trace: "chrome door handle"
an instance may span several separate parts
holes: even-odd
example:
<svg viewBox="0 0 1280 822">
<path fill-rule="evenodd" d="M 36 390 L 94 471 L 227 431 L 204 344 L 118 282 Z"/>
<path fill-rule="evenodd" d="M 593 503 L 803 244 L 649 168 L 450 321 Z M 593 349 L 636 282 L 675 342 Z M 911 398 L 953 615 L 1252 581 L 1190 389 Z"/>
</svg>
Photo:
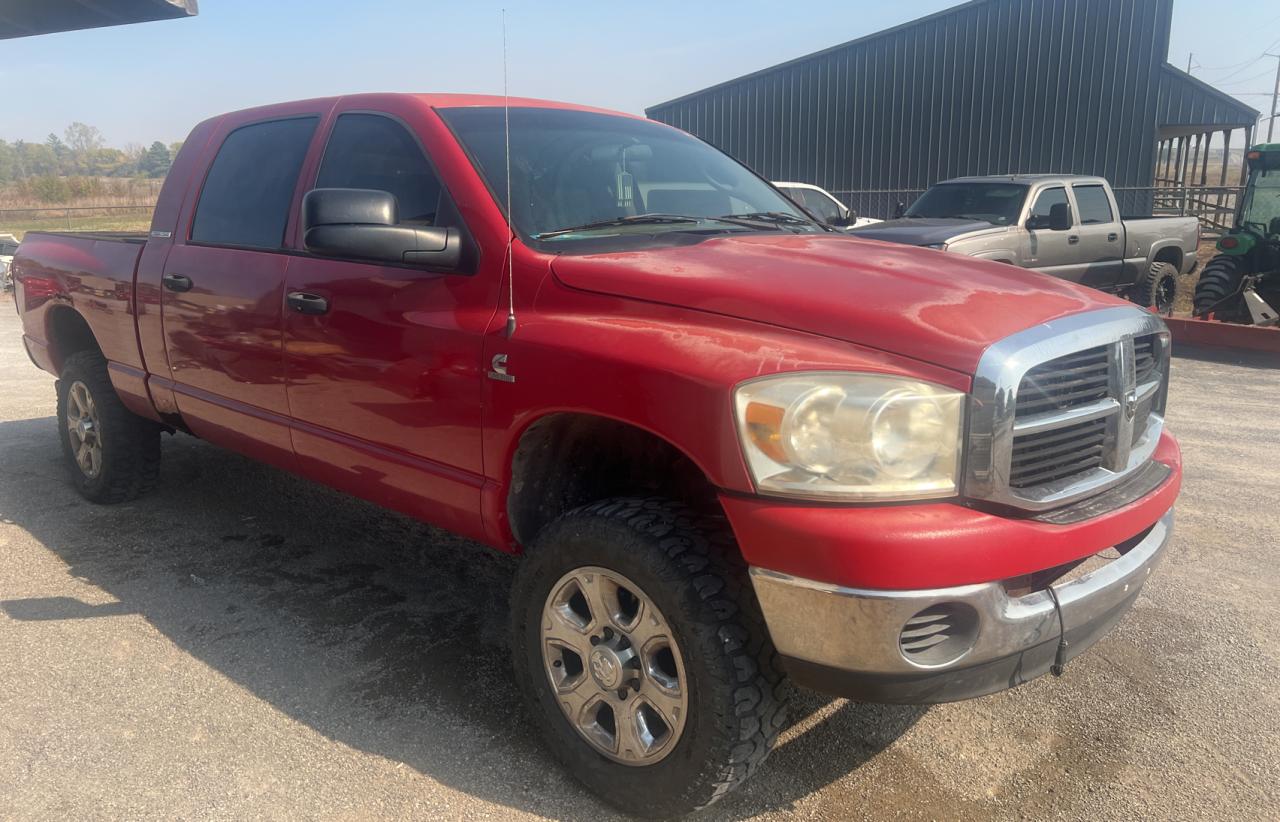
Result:
<svg viewBox="0 0 1280 822">
<path fill-rule="evenodd" d="M 1068 236 L 1067 240 L 1069 244 L 1077 244 L 1079 241 L 1079 237 L 1076 235 Z"/>
<path fill-rule="evenodd" d="M 1116 241 L 1118 237 L 1118 234 L 1113 232 L 1108 234 L 1107 237 L 1108 241 Z"/>
</svg>

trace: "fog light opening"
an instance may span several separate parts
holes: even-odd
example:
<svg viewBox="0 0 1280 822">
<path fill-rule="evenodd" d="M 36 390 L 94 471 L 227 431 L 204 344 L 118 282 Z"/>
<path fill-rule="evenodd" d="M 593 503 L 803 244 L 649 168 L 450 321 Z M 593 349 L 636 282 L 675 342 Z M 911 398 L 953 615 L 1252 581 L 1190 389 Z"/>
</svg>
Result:
<svg viewBox="0 0 1280 822">
<path fill-rule="evenodd" d="M 957 602 L 945 602 L 931 605 L 906 621 L 900 633 L 899 641 L 900 651 L 904 659 L 914 665 L 932 668 L 947 666 L 956 662 L 966 655 L 975 644 L 978 633 L 978 614 L 971 606 Z"/>
</svg>

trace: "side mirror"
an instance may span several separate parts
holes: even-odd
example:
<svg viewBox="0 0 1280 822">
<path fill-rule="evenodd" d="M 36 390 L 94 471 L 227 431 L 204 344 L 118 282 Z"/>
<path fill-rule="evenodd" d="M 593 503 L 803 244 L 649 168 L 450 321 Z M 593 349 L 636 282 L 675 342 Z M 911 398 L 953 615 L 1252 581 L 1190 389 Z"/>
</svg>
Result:
<svg viewBox="0 0 1280 822">
<path fill-rule="evenodd" d="M 894 214 L 894 219 L 898 219 L 902 218 L 905 214 L 906 206 L 904 202 L 898 202 L 895 209 Z"/>
<path fill-rule="evenodd" d="M 461 262 L 461 236 L 457 228 L 409 225 L 400 225 L 396 198 L 389 192 L 365 189 L 313 189 L 304 196 L 302 207 L 303 242 L 308 251 L 323 256 L 348 257 L 388 263 L 421 265 L 447 269 L 457 269 Z"/>
<path fill-rule="evenodd" d="M 1071 229 L 1073 224 L 1073 219 L 1070 205 L 1067 203 L 1056 203 L 1051 206 L 1048 221 L 1048 226 L 1050 230 L 1057 231 L 1063 231 Z"/>
</svg>

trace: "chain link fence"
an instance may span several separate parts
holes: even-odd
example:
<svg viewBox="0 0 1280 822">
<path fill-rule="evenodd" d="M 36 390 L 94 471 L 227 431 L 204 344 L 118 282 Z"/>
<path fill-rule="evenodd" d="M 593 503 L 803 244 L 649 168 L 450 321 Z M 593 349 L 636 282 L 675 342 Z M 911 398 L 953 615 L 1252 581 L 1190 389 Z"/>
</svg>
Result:
<svg viewBox="0 0 1280 822">
<path fill-rule="evenodd" d="M 101 206 L 0 209 L 0 234 L 15 234 L 20 240 L 27 231 L 144 231 L 150 226 L 154 204 Z"/>
</svg>

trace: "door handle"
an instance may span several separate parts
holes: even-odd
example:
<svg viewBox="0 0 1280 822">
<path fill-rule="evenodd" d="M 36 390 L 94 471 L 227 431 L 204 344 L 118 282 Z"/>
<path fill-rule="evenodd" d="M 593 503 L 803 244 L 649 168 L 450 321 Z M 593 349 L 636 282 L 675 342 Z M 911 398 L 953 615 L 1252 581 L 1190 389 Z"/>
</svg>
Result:
<svg viewBox="0 0 1280 822">
<path fill-rule="evenodd" d="M 164 286 L 168 289 L 175 292 L 185 292 L 191 290 L 193 286 L 192 280 L 186 276 L 174 273 L 170 273 L 163 276 L 162 281 Z"/>
<path fill-rule="evenodd" d="M 1079 241 L 1079 236 L 1075 235 L 1071 235 L 1067 237 L 1068 244 L 1077 244 Z"/>
<path fill-rule="evenodd" d="M 296 313 L 308 315 L 323 315 L 329 311 L 329 305 L 326 299 L 318 295 L 302 292 L 290 292 L 287 296 L 287 304 Z"/>
<path fill-rule="evenodd" d="M 1117 233 L 1112 232 L 1107 235 L 1107 239 L 1112 242 L 1116 241 L 1118 237 Z"/>
</svg>

